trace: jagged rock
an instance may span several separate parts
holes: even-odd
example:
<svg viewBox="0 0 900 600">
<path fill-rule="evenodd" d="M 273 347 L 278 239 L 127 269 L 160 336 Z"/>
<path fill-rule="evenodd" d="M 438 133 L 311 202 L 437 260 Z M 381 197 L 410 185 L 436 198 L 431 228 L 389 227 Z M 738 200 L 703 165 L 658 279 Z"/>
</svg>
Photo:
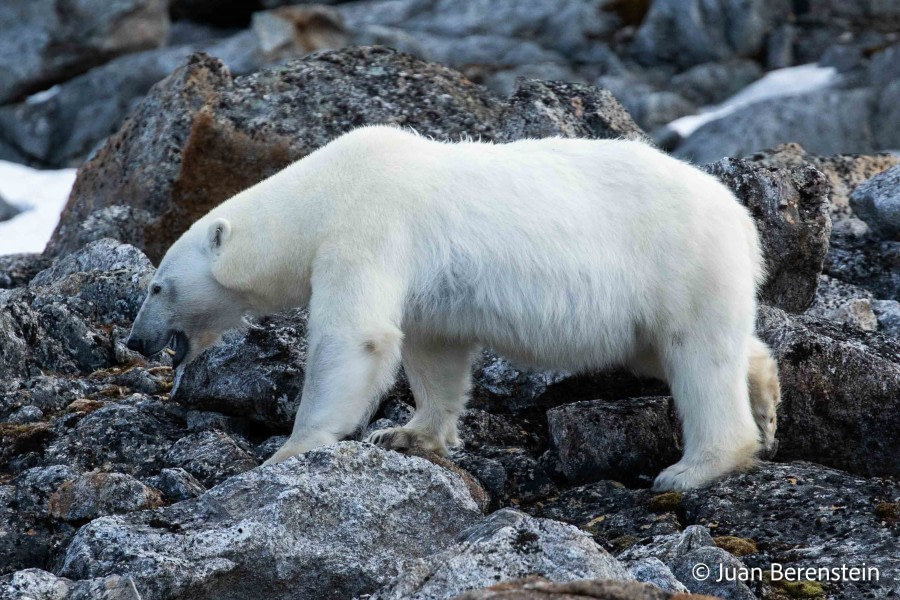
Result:
<svg viewBox="0 0 900 600">
<path fill-rule="evenodd" d="M 900 301 L 900 242 L 875 240 L 868 236 L 855 238 L 832 236 L 831 244 L 824 263 L 823 272 L 834 278 L 866 289 L 879 299 Z"/>
<path fill-rule="evenodd" d="M 890 597 L 900 592 L 900 582 L 883 574 L 900 568 L 900 559 L 895 551 L 899 523 L 889 518 L 891 503 L 896 503 L 900 493 L 897 481 L 888 479 L 866 479 L 805 462 L 784 464 L 765 463 L 754 470 L 720 479 L 704 489 L 686 492 L 682 504 L 688 522 L 715 525 L 717 535 L 731 535 L 754 540 L 763 551 L 758 555 L 744 557 L 744 562 L 767 569 L 769 564 L 778 563 L 784 567 L 872 566 L 881 570 L 880 581 L 853 582 L 847 579 L 827 582 L 827 594 L 832 597 Z M 681 579 L 692 590 L 689 582 Z"/>
<path fill-rule="evenodd" d="M 220 62 L 203 55 L 193 55 L 182 68 L 155 86 L 127 122 L 80 171 L 73 192 L 47 250 L 52 255 L 69 252 L 78 247 L 81 222 L 96 210 L 124 203 L 149 213 L 151 219 L 138 239 L 125 239 L 143 249 L 152 260 L 159 260 L 170 244 L 197 218 L 235 193 L 268 176 L 352 128 L 365 124 L 384 123 L 406 126 L 439 139 L 458 139 L 464 135 L 487 140 L 508 140 L 526 132 L 551 131 L 558 135 L 642 135 L 613 98 L 591 87 L 562 84 L 530 84 L 509 105 L 449 69 L 387 49 L 358 47 L 334 52 L 323 52 L 284 66 L 233 79 Z"/>
<path fill-rule="evenodd" d="M 167 3 L 163 0 L 130 0 L 114 3 L 93 2 L 81 0 L 58 6 L 54 0 L 35 0 L 28 2 L 5 2 L 0 5 L 0 62 L 5 66 L 0 72 L 0 103 L 6 103 L 75 75 L 120 54 L 161 45 L 165 39 L 168 26 Z"/>
<path fill-rule="evenodd" d="M 18 287 L 25 285 L 39 272 L 50 266 L 51 260 L 38 254 L 25 253 L 27 254 L 15 254 L 0 256 L 0 289 L 6 289 Z"/>
<path fill-rule="evenodd" d="M 592 484 L 565 490 L 557 497 L 538 502 L 522 509 L 536 516 L 562 521 L 575 525 L 592 534 L 596 541 L 611 551 L 619 553 L 647 536 L 672 534 L 680 531 L 681 527 L 676 513 L 680 510 L 680 494 L 655 495 L 646 489 L 629 489 L 620 483 L 611 481 L 601 481 Z M 630 556 L 629 560 L 644 556 Z"/>
<path fill-rule="evenodd" d="M 884 153 L 870 155 L 848 154 L 839 154 L 831 156 L 821 156 L 809 153 L 798 143 L 787 143 L 746 157 L 745 159 L 765 166 L 781 168 L 801 167 L 807 165 L 813 166 L 827 177 L 829 185 L 829 209 L 833 219 L 845 220 L 852 217 L 849 201 L 850 194 L 863 182 L 896 165 L 900 165 L 900 156 Z"/>
<path fill-rule="evenodd" d="M 0 600 L 62 600 L 142 600 L 134 586 L 133 580 L 129 577 L 121 577 L 117 575 L 82 581 L 74 581 L 59 577 L 49 572 L 33 568 L 16 572 L 0 579 Z"/>
<path fill-rule="evenodd" d="M 0 370 L 10 378 L 37 375 L 40 370 L 62 373 L 89 372 L 116 364 L 126 351 L 121 341 L 128 332 L 120 326 L 133 320 L 143 299 L 143 291 L 155 271 L 146 257 L 135 248 L 109 240 L 102 240 L 87 246 L 79 252 L 66 256 L 32 278 L 27 287 L 11 290 L 0 296 L 0 327 L 5 333 L 0 339 Z"/>
<path fill-rule="evenodd" d="M 144 485 L 139 481 L 128 475 L 114 472 L 109 473 L 93 472 L 63 483 L 50 498 L 49 505 L 50 515 L 56 518 L 74 522 L 87 521 L 107 514 L 118 514 L 157 507 L 163 503 L 158 492 Z"/>
<path fill-rule="evenodd" d="M 859 185 L 850 196 L 850 203 L 857 216 L 868 224 L 873 232 L 879 235 L 884 239 L 900 240 L 900 166 L 896 166 L 871 178 Z"/>
<path fill-rule="evenodd" d="M 165 462 L 184 469 L 199 480 L 203 485 L 210 487 L 217 484 L 231 476 L 251 469 L 257 466 L 257 461 L 224 432 L 218 431 L 205 431 L 184 437 L 174 444 L 165 456 Z"/>
<path fill-rule="evenodd" d="M 810 167 L 795 168 L 790 170 L 762 167 L 737 159 L 724 159 L 703 167 L 706 171 L 717 177 L 730 188 L 756 219 L 761 239 L 767 277 L 760 290 L 760 298 L 764 302 L 791 312 L 800 312 L 809 307 L 813 300 L 825 257 L 828 251 L 831 228 L 831 220 L 828 213 L 827 182 L 821 173 Z"/>
<path fill-rule="evenodd" d="M 680 454 L 679 427 L 671 398 L 667 397 L 625 399 L 614 401 L 600 400 L 572 403 L 555 408 L 547 412 L 551 443 L 551 460 L 558 462 L 558 469 L 570 481 L 579 483 L 607 479 L 634 482 L 640 479 L 654 476 L 662 469 L 678 460 Z"/>
<path fill-rule="evenodd" d="M 814 302 L 805 314 L 821 319 L 833 321 L 866 331 L 875 331 L 880 326 L 875 313 L 872 293 L 862 288 L 841 282 L 826 275 L 821 275 Z"/>
<path fill-rule="evenodd" d="M 710 61 L 719 61 L 739 57 L 751 57 L 757 55 L 762 49 L 768 33 L 791 13 L 791 3 L 785 0 L 757 0 L 750 3 L 732 0 L 657 0 L 650 4 L 650 9 L 636 33 L 632 51 L 636 59 L 646 65 L 673 64 L 683 68 Z"/>
<path fill-rule="evenodd" d="M 170 502 L 178 502 L 199 496 L 206 492 L 206 488 L 192 475 L 182 468 L 166 468 L 161 470 L 159 475 L 148 480 L 151 485 L 162 492 L 163 496 Z"/>
<path fill-rule="evenodd" d="M 19 474 L 7 485 L 0 485 L 0 528 L 4 533 L 0 538 L 0 574 L 38 565 L 45 566 L 51 555 L 74 534 L 74 529 L 66 524 L 51 524 L 48 514 L 50 497 L 61 484 L 76 477 L 77 473 L 70 468 L 62 465 L 31 468 Z"/>
<path fill-rule="evenodd" d="M 613 557 L 597 545 L 584 533 L 571 526 L 548 520 L 536 519 L 511 509 L 504 509 L 494 513 L 460 534 L 458 543 L 438 553 L 410 564 L 396 579 L 373 595 L 373 600 L 419 600 L 449 598 L 468 590 L 477 589 L 499 581 L 537 575 L 561 582 L 592 578 L 631 580 L 631 574 Z"/>
<path fill-rule="evenodd" d="M 811 153 L 826 156 L 847 153 L 871 154 L 878 150 L 891 148 L 894 139 L 876 140 L 874 131 L 883 128 L 894 129 L 875 106 L 879 94 L 868 88 L 848 89 L 835 89 L 820 90 L 800 95 L 763 100 L 738 108 L 724 116 L 701 126 L 675 148 L 673 155 L 702 164 L 731 156 L 742 156 L 788 142 L 796 142 Z"/>
<path fill-rule="evenodd" d="M 780 459 L 804 459 L 866 475 L 900 475 L 900 344 L 878 335 L 835 326 L 808 316 L 792 316 L 777 309 L 763 306 L 759 311 L 758 331 L 761 338 L 769 344 L 778 363 L 782 394 L 778 434 Z"/>
<path fill-rule="evenodd" d="M 655 586 L 637 582 L 605 580 L 586 580 L 563 583 L 548 582 L 540 578 L 530 578 L 522 580 L 500 583 L 481 590 L 465 592 L 454 600 L 555 600 L 559 599 L 578 600 L 710 600 L 711 596 L 706 596 L 665 591 Z"/>
<path fill-rule="evenodd" d="M 58 574 L 75 579 L 89 579 L 115 574 L 131 577 L 143 600 L 189 598 L 198 600 L 243 595 L 270 598 L 346 598 L 372 591 L 405 568 L 409 560 L 425 557 L 445 548 L 454 538 L 481 516 L 464 483 L 457 476 L 424 460 L 354 442 L 345 442 L 307 453 L 296 459 L 233 476 L 201 496 L 165 508 L 97 519 L 80 529 L 61 562 Z"/>
</svg>

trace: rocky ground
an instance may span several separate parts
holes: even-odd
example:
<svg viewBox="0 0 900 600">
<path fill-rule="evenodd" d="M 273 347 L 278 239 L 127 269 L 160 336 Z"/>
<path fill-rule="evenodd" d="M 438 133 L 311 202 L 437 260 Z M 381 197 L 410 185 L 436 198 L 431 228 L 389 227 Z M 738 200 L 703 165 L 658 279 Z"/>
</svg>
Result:
<svg viewBox="0 0 900 600">
<path fill-rule="evenodd" d="M 309 598 L 691 598 L 893 598 L 900 593 L 900 158 L 874 150 L 897 148 L 897 31 L 900 15 L 892 3 L 676 1 L 523 3 L 495 1 L 390 0 L 286 6 L 281 1 L 233 2 L 226 12 L 210 1 L 132 1 L 78 13 L 95 25 L 88 34 L 71 23 L 48 20 L 42 2 L 0 4 L 0 24 L 30 29 L 30 45 L 0 35 L 0 79 L 0 157 L 43 166 L 79 164 L 78 180 L 46 253 L 0 258 L 0 598 L 80 599 Z M 146 361 L 123 343 L 161 254 L 186 227 L 209 208 L 354 126 L 392 122 L 444 140 L 470 136 L 499 142 L 542 136 L 654 139 L 723 180 L 756 217 L 768 260 L 757 329 L 778 360 L 783 390 L 778 452 L 772 460 L 689 493 L 652 494 L 648 484 L 680 451 L 680 431 L 666 385 L 620 372 L 582 374 L 526 372 L 487 351 L 475 366 L 475 386 L 460 429 L 465 446 L 446 459 L 418 452 L 405 455 L 349 440 L 279 465 L 258 468 L 289 433 L 305 369 L 305 313 L 299 309 L 255 322 L 175 374 L 168 353 Z M 740 109 L 680 140 L 663 126 L 671 119 L 718 102 L 771 69 L 815 61 L 834 66 L 840 80 L 814 95 Z M 879 581 L 703 580 L 693 569 L 701 562 L 711 568 L 874 567 Z M 414 408 L 403 378 L 362 431 L 405 423 Z M 292 59 L 315 49 L 361 42 L 397 46 L 349 48 Z"/>
</svg>

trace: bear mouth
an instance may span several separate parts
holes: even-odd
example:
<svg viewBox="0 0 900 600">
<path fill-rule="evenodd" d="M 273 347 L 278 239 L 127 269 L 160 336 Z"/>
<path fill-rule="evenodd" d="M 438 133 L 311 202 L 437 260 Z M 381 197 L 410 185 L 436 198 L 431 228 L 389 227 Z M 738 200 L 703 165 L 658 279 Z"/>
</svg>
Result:
<svg viewBox="0 0 900 600">
<path fill-rule="evenodd" d="M 172 363 L 173 369 L 177 369 L 181 365 L 188 354 L 190 347 L 190 343 L 186 334 L 182 331 L 176 331 L 172 336 L 170 345 L 175 354 L 172 357 Z"/>
</svg>

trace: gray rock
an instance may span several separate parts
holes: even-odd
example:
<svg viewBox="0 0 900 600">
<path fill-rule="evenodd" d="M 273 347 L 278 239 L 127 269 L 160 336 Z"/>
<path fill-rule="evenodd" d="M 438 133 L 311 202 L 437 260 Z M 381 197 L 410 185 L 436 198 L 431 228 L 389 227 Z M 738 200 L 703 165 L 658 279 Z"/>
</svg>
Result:
<svg viewBox="0 0 900 600">
<path fill-rule="evenodd" d="M 192 475 L 182 468 L 175 468 L 166 468 L 161 470 L 158 476 L 148 479 L 149 483 L 163 494 L 164 498 L 170 502 L 179 502 L 191 498 L 197 497 L 206 492 L 206 488 Z"/>
<path fill-rule="evenodd" d="M 542 578 L 530 577 L 467 592 L 458 596 L 455 600 L 556 600 L 562 598 L 576 600 L 600 599 L 611 600 L 705 600 L 709 597 L 663 591 L 655 586 L 634 581 L 623 581 L 604 579 L 584 580 L 561 583 L 547 581 Z"/>
<path fill-rule="evenodd" d="M 143 600 L 251 595 L 269 598 L 346 598 L 372 591 L 400 572 L 411 559 L 422 558 L 445 548 L 458 535 L 481 516 L 464 483 L 457 476 L 424 460 L 357 443 L 347 442 L 314 451 L 277 465 L 255 469 L 230 478 L 203 495 L 166 508 L 98 519 L 81 528 L 69 547 L 58 571 L 61 576 L 85 580 L 114 574 L 132 577 Z"/>
<path fill-rule="evenodd" d="M 625 399 L 617 401 L 600 400 L 572 403 L 555 408 L 547 412 L 551 443 L 550 452 L 562 472 L 569 481 L 580 483 L 605 479 L 635 482 L 642 477 L 651 477 L 670 464 L 677 462 L 680 452 L 679 429 L 671 397 Z"/>
<path fill-rule="evenodd" d="M 864 288 L 880 299 L 900 301 L 900 242 L 875 240 L 868 237 L 832 236 L 831 244 L 823 266 L 823 272 L 836 279 Z"/>
<path fill-rule="evenodd" d="M 805 314 L 821 319 L 830 320 L 866 331 L 875 331 L 878 327 L 878 322 L 873 309 L 873 297 L 871 293 L 864 289 L 854 285 L 841 282 L 826 275 L 821 275 L 814 302 Z"/>
<path fill-rule="evenodd" d="M 705 106 L 717 104 L 732 96 L 748 85 L 762 76 L 763 72 L 757 62 L 747 59 L 738 59 L 725 62 L 712 62 L 699 64 L 672 77 L 671 82 L 672 90 L 688 101 L 697 106 Z"/>
<path fill-rule="evenodd" d="M 231 476 L 255 468 L 258 463 L 249 453 L 245 451 L 226 433 L 219 431 L 205 431 L 200 433 L 189 435 L 177 441 L 166 454 L 164 462 L 184 469 L 199 480 L 203 485 L 210 487 L 217 484 Z"/>
<path fill-rule="evenodd" d="M 25 285 L 39 272 L 50 266 L 51 260 L 39 254 L 26 253 L 0 256 L 0 289 L 8 289 L 18 287 Z"/>
<path fill-rule="evenodd" d="M 13 218 L 17 215 L 22 212 L 20 208 L 8 202 L 0 195 L 0 222 L 6 221 Z"/>
<path fill-rule="evenodd" d="M 718 574 L 726 570 L 735 573 L 746 570 L 746 565 L 740 560 L 721 548 L 712 546 L 699 548 L 673 560 L 671 564 L 672 571 L 676 578 L 687 586 L 691 592 L 706 594 L 727 600 L 754 600 L 758 597 L 751 591 L 747 584 L 736 578 L 727 579 L 723 577 L 724 581 L 718 581 Z M 696 569 L 698 565 L 704 565 L 708 570 L 699 573 Z"/>
<path fill-rule="evenodd" d="M 373 595 L 373 600 L 420 600 L 449 598 L 468 590 L 476 589 L 502 581 L 537 575 L 552 581 L 562 582 L 592 578 L 628 580 L 632 577 L 624 566 L 592 541 L 588 535 L 571 526 L 549 520 L 537 519 L 511 509 L 502 509 L 459 535 L 459 543 L 443 551 L 409 565 L 399 577 Z"/>
<path fill-rule="evenodd" d="M 594 539 L 612 552 L 620 553 L 648 536 L 661 536 L 679 533 L 682 527 L 676 513 L 679 509 L 680 496 L 655 495 L 647 489 L 629 489 L 620 483 L 611 481 L 602 481 L 561 491 L 560 496 L 522 507 L 528 512 L 536 516 L 562 521 L 578 526 L 593 535 Z M 654 555 L 648 554 L 627 556 L 619 554 L 621 558 L 630 560 Z"/>
<path fill-rule="evenodd" d="M 131 577 L 121 577 L 117 575 L 82 581 L 75 581 L 57 576 L 49 572 L 34 568 L 18 571 L 0 579 L 0 599 L 11 600 L 141 600 Z"/>
<path fill-rule="evenodd" d="M 127 474 L 113 472 L 109 473 L 91 472 L 61 484 L 49 500 L 49 511 L 51 516 L 67 521 L 84 522 L 104 515 L 117 514 L 158 507 L 163 503 L 160 494 Z"/>
<path fill-rule="evenodd" d="M 38 407 L 32 405 L 28 405 L 22 407 L 14 412 L 7 418 L 7 422 L 16 424 L 29 423 L 34 423 L 43 420 L 44 415 L 42 410 Z"/>
<path fill-rule="evenodd" d="M 724 159 L 703 168 L 732 189 L 739 201 L 747 207 L 757 222 L 765 260 L 767 277 L 759 292 L 762 301 L 792 312 L 801 312 L 811 305 L 829 246 L 831 223 L 828 211 L 827 182 L 821 173 L 810 167 L 787 169 L 766 168 L 742 160 Z"/>
<path fill-rule="evenodd" d="M 849 197 L 850 204 L 857 215 L 869 225 L 870 229 L 884 239 L 891 239 L 900 241 L 900 166 L 896 166 L 860 184 Z"/>
<path fill-rule="evenodd" d="M 165 39 L 168 25 L 167 6 L 163 0 L 130 0 L 114 3 L 93 2 L 82 0 L 59 6 L 52 0 L 36 0 L 29 2 L 4 2 L 0 7 L 0 64 L 4 65 L 0 72 L 0 103 L 6 103 L 75 75 L 120 54 L 161 45 Z"/>
<path fill-rule="evenodd" d="M 762 50 L 768 33 L 784 21 L 791 11 L 791 4 L 785 0 L 754 0 L 748 3 L 737 0 L 658 0 L 653 2 L 635 36 L 632 52 L 641 63 L 651 65 L 663 63 L 676 65 L 683 68 L 707 62 L 754 56 Z"/>
<path fill-rule="evenodd" d="M 890 148 L 875 139 L 875 131 L 884 128 L 891 128 L 890 122 L 876 116 L 876 94 L 870 88 L 848 90 L 830 89 L 793 96 L 764 100 L 739 108 L 720 118 L 705 124 L 689 135 L 674 151 L 675 156 L 700 163 L 707 163 L 725 157 L 742 156 L 787 142 L 797 142 L 810 152 L 822 155 L 849 153 L 871 154 L 877 150 Z"/>
<path fill-rule="evenodd" d="M 778 563 L 785 567 L 869 566 L 878 568 L 882 574 L 880 581 L 853 582 L 847 579 L 827 582 L 828 596 L 845 598 L 862 597 L 888 598 L 900 592 L 900 581 L 883 575 L 900 567 L 900 558 L 895 551 L 897 530 L 896 518 L 891 522 L 890 515 L 896 515 L 900 489 L 895 479 L 866 479 L 805 462 L 784 464 L 763 463 L 759 468 L 724 478 L 703 489 L 686 492 L 682 503 L 688 522 L 715 525 L 717 535 L 729 535 L 752 540 L 766 551 L 752 563 L 768 570 L 768 564 Z M 681 579 L 690 589 L 694 589 L 689 581 Z M 750 556 L 743 559 L 750 564 Z"/>
<path fill-rule="evenodd" d="M 95 211 L 124 202 L 151 215 L 139 239 L 127 239 L 145 251 L 152 260 L 159 260 L 170 244 L 197 218 L 235 193 L 263 179 L 354 127 L 365 124 L 384 123 L 406 126 L 439 139 L 459 139 L 462 135 L 502 142 L 526 135 L 631 136 L 642 135 L 611 95 L 583 85 L 528 84 L 506 104 L 456 72 L 383 48 L 353 48 L 340 51 L 319 53 L 285 66 L 233 79 L 220 61 L 194 54 L 181 69 L 153 88 L 126 123 L 79 173 L 70 200 L 47 250 L 51 256 L 71 251 L 79 246 L 82 221 Z"/>
<path fill-rule="evenodd" d="M 707 527 L 700 525 L 692 525 L 685 528 L 683 532 L 653 536 L 630 547 L 618 556 L 623 560 L 637 560 L 654 557 L 667 564 L 674 563 L 685 556 L 702 548 L 715 547 L 714 541 Z"/>
<path fill-rule="evenodd" d="M 872 302 L 872 307 L 877 319 L 879 330 L 886 335 L 896 337 L 900 337 L 900 302 L 893 300 L 876 300 Z"/>
<path fill-rule="evenodd" d="M 675 577 L 670 568 L 657 558 L 653 557 L 648 557 L 626 563 L 629 570 L 633 577 L 638 581 L 651 584 L 663 590 L 676 593 L 685 593 L 689 590 Z"/>
<path fill-rule="evenodd" d="M 778 363 L 782 394 L 778 434 L 780 459 L 804 459 L 866 475 L 899 475 L 900 468 L 900 344 L 879 335 L 836 326 L 807 316 L 792 316 L 777 309 L 762 306 L 759 313 L 758 330 L 760 337 L 769 344 Z"/>
<path fill-rule="evenodd" d="M 455 450 L 450 457 L 453 462 L 473 475 L 490 495 L 491 501 L 490 507 L 496 510 L 504 506 L 528 504 L 556 495 L 559 490 L 542 465 L 521 448 L 511 447 L 480 447 L 477 451 Z"/>
</svg>

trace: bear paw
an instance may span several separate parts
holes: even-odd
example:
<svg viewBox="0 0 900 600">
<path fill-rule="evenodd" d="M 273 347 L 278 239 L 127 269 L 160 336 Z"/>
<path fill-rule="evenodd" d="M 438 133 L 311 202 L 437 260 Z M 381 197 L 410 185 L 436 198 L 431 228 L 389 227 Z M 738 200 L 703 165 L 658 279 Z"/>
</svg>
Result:
<svg viewBox="0 0 900 600">
<path fill-rule="evenodd" d="M 696 462 L 679 461 L 665 469 L 657 476 L 652 487 L 654 492 L 675 491 L 683 491 L 699 487 L 730 471 L 729 468 L 709 462 L 696 463 Z"/>
<path fill-rule="evenodd" d="M 387 449 L 400 450 L 419 449 L 434 452 L 444 457 L 448 454 L 447 445 L 433 435 L 419 430 L 405 427 L 394 427 L 374 431 L 367 437 L 365 441 Z"/>
</svg>

